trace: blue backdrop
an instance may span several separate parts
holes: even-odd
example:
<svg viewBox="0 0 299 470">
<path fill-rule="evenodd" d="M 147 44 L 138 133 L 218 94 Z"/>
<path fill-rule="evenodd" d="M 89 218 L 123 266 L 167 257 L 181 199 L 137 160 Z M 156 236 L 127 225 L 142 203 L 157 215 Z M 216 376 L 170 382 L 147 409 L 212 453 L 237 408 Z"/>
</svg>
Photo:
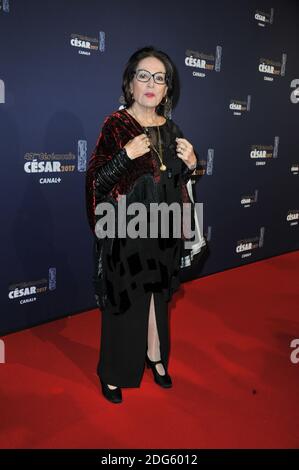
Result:
<svg viewBox="0 0 299 470">
<path fill-rule="evenodd" d="M 198 201 L 204 204 L 204 232 L 209 242 L 210 254 L 202 268 L 182 275 L 184 281 L 299 249 L 298 227 L 299 207 L 298 187 L 299 149 L 298 116 L 299 79 L 298 30 L 299 4 L 294 0 L 257 1 L 209 0 L 176 2 L 172 0 L 144 2 L 138 0 L 105 2 L 98 0 L 53 0 L 46 2 L 31 0 L 0 0 L 0 69 L 1 241 L 1 279 L 0 332 L 4 334 L 95 307 L 91 280 L 92 266 L 92 239 L 85 214 L 85 169 L 105 117 L 120 107 L 122 73 L 129 56 L 138 48 L 151 44 L 168 53 L 177 66 L 180 78 L 180 100 L 172 115 L 200 156 L 203 176 L 194 183 Z"/>
</svg>

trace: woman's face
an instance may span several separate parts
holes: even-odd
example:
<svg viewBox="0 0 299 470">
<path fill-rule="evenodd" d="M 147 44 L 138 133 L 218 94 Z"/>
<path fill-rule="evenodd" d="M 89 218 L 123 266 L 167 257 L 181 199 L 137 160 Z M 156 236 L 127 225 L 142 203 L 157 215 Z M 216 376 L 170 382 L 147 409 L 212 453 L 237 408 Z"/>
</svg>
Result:
<svg viewBox="0 0 299 470">
<path fill-rule="evenodd" d="M 142 82 L 136 79 L 136 74 L 130 84 L 130 89 L 133 94 L 134 100 L 141 106 L 149 108 L 154 108 L 159 105 L 163 98 L 166 94 L 168 88 L 166 84 L 161 84 L 155 82 L 152 76 L 148 82 Z M 145 70 L 153 74 L 157 72 L 166 72 L 164 64 L 158 59 L 154 57 L 148 57 L 141 60 L 137 65 L 136 70 Z"/>
</svg>

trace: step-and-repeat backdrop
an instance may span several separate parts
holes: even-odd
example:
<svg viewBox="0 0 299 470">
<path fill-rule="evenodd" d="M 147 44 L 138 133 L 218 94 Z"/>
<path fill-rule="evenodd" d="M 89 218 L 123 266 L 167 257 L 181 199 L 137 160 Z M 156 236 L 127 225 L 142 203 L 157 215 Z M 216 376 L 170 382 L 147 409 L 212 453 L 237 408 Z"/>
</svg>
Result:
<svg viewBox="0 0 299 470">
<path fill-rule="evenodd" d="M 201 265 L 181 277 L 184 281 L 299 249 L 299 175 L 299 76 L 298 31 L 299 3 L 294 0 L 256 1 L 250 0 L 152 1 L 50 0 L 0 0 L 0 58 L 1 252 L 1 281 L 0 330 L 3 334 L 96 307 L 92 285 L 92 235 L 88 226 L 85 209 L 85 175 L 87 164 L 105 117 L 121 107 L 121 79 L 126 62 L 134 50 L 147 45 L 153 45 L 169 54 L 179 71 L 180 97 L 172 116 L 200 156 L 201 168 L 193 186 L 198 201 L 203 203 L 204 232 L 209 244 L 209 255 Z"/>
</svg>

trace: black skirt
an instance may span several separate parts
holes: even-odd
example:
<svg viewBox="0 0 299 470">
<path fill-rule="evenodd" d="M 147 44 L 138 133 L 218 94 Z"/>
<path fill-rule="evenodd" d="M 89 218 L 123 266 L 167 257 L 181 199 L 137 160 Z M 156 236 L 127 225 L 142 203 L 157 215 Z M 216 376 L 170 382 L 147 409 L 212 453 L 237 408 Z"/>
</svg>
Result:
<svg viewBox="0 0 299 470">
<path fill-rule="evenodd" d="M 147 348 L 148 322 L 150 301 L 152 293 L 150 292 L 141 297 L 127 310 L 125 315 L 115 316 L 104 310 L 102 312 L 101 340 L 100 355 L 97 371 L 98 375 L 106 383 L 121 387 L 139 387 L 143 375 Z M 169 331 L 168 304 L 161 293 L 154 293 L 155 311 L 157 327 L 159 337 L 161 358 L 166 368 L 168 367 L 169 351 Z"/>
</svg>

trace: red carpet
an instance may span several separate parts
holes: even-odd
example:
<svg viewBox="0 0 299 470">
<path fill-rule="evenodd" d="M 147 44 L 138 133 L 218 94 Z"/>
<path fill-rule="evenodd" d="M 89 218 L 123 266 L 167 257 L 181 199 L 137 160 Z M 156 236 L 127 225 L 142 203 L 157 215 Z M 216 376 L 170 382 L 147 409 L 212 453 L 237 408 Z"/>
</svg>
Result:
<svg viewBox="0 0 299 470">
<path fill-rule="evenodd" d="M 123 389 L 123 404 L 112 405 L 102 397 L 95 372 L 98 355 L 100 328 L 100 315 L 96 310 L 50 323 L 5 337 L 7 364 L 0 364 L 1 418 L 1 448 L 248 448 L 282 448 L 299 447 L 298 409 L 299 365 L 291 362 L 290 340 L 299 337 L 298 307 L 299 303 L 299 251 L 227 271 L 184 284 L 182 292 L 175 297 L 171 305 L 171 351 L 169 369 L 174 385 L 172 389 L 164 390 L 153 382 L 151 370 L 145 369 L 140 389 Z"/>
</svg>

